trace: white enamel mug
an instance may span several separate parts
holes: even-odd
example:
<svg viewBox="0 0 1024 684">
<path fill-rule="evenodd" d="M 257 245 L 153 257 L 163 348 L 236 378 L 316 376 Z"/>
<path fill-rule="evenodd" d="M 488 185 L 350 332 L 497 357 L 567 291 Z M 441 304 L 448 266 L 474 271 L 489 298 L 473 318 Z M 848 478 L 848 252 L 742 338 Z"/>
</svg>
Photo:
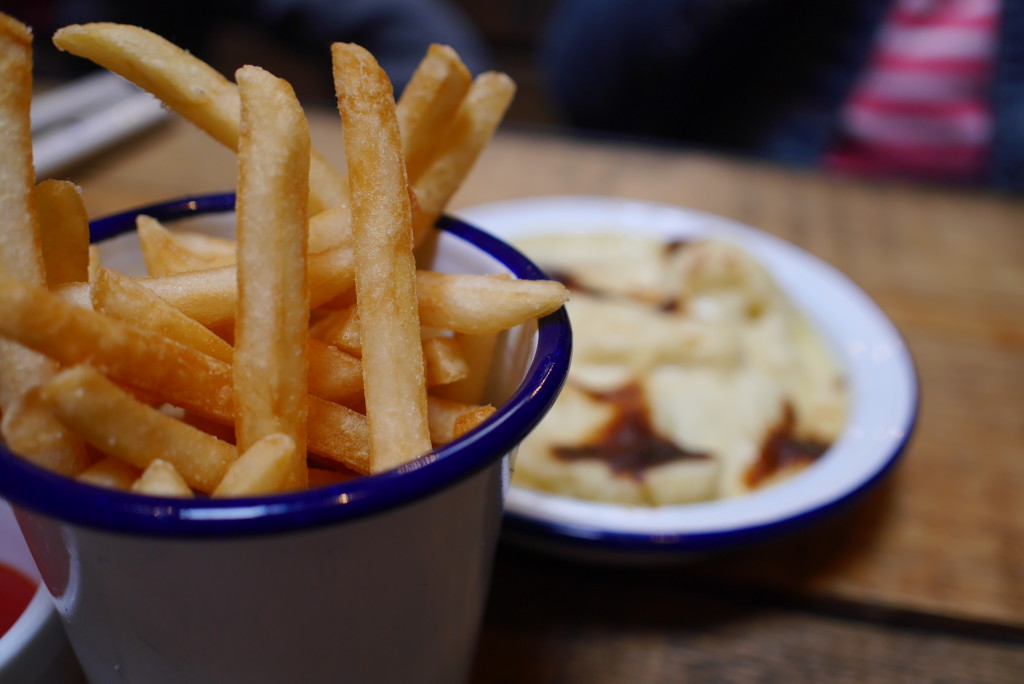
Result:
<svg viewBox="0 0 1024 684">
<path fill-rule="evenodd" d="M 160 684 L 323 682 L 460 682 L 467 678 L 486 595 L 508 478 L 510 455 L 550 406 L 564 381 L 569 361 L 570 333 L 564 310 L 502 335 L 487 397 L 500 409 L 478 429 L 394 471 L 310 490 L 267 497 L 230 500 L 181 500 L 147 497 L 93 487 L 48 473 L 0 449 L 0 494 L 10 502 L 86 676 L 94 684 L 133 682 Z M 543 277 L 528 260 L 504 243 L 464 223 L 445 218 L 434 257 L 435 270 L 470 273 L 510 273 L 519 278 Z M 103 219 L 92 224 L 94 242 L 130 231 L 139 212 L 169 223 L 185 219 L 190 231 L 231 222 L 232 194 L 182 199 Z"/>
</svg>

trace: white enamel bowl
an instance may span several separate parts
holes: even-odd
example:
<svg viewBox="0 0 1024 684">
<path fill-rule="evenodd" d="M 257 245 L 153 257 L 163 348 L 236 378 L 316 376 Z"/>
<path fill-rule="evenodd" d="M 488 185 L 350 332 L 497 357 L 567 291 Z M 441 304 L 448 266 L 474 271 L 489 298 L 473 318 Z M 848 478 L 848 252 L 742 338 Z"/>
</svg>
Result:
<svg viewBox="0 0 1024 684">
<path fill-rule="evenodd" d="M 750 544 L 815 523 L 855 500 L 890 471 L 909 440 L 917 415 L 918 385 L 909 350 L 891 321 L 863 291 L 838 270 L 791 244 L 750 227 L 723 218 L 678 207 L 611 197 L 537 197 L 474 207 L 456 212 L 461 218 L 514 243 L 517 238 L 544 232 L 577 233 L 623 232 L 672 239 L 715 237 L 740 245 L 761 262 L 827 341 L 844 369 L 852 396 L 848 425 L 839 439 L 818 462 L 798 475 L 754 493 L 730 499 L 656 508 L 640 508 L 578 500 L 512 486 L 508 500 L 504 532 L 507 538 L 547 551 L 592 560 L 631 560 L 674 559 L 698 553 Z"/>
</svg>

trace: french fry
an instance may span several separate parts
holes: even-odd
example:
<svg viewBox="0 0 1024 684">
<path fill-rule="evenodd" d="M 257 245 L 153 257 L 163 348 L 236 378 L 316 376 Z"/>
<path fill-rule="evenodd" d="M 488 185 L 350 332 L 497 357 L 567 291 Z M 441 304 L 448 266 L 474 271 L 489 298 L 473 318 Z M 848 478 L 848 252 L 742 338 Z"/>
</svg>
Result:
<svg viewBox="0 0 1024 684">
<path fill-rule="evenodd" d="M 363 358 L 364 391 L 370 434 L 371 463 L 375 471 L 390 469 L 413 459 L 432 448 L 427 422 L 425 373 L 417 312 L 415 263 L 412 251 L 411 209 L 392 90 L 386 75 L 367 50 L 351 44 L 335 43 L 332 47 L 335 83 L 342 120 L 349 174 L 356 275 L 356 293 L 359 304 Z"/>
<path fill-rule="evenodd" d="M 444 130 L 451 120 L 468 89 L 472 79 L 470 73 L 455 50 L 446 45 L 432 44 L 399 98 L 396 109 L 403 152 L 406 160 L 407 172 L 410 184 L 415 181 L 432 159 L 439 132 Z"/>
<path fill-rule="evenodd" d="M 453 439 L 458 438 L 476 428 L 496 412 L 496 408 L 491 405 L 484 405 L 475 407 L 456 416 L 453 426 Z"/>
<path fill-rule="evenodd" d="M 432 337 L 422 341 L 426 371 L 427 386 L 445 385 L 465 378 L 469 372 L 469 366 L 458 343 L 452 337 Z"/>
<path fill-rule="evenodd" d="M 215 328 L 234 322 L 238 297 L 236 266 L 226 266 L 202 271 L 195 271 L 156 277 L 142 277 L 135 280 L 149 289 L 193 319 L 208 327 Z M 309 300 L 312 307 L 319 306 L 352 289 L 354 281 L 352 250 L 345 247 L 310 256 L 307 263 L 308 271 Z M 77 283 L 61 286 L 57 291 L 63 299 L 87 306 L 90 298 L 88 285 Z"/>
<path fill-rule="evenodd" d="M 99 272 L 102 267 L 102 259 L 100 255 L 99 249 L 95 244 L 90 244 L 88 250 L 88 282 L 92 282 L 97 277 Z"/>
<path fill-rule="evenodd" d="M 94 310 L 130 324 L 153 331 L 222 361 L 232 363 L 234 349 L 216 334 L 165 301 L 153 292 L 133 279 L 102 268 L 91 286 L 91 303 Z"/>
<path fill-rule="evenodd" d="M 309 134 L 305 117 L 290 85 L 256 66 L 245 66 L 236 72 L 241 100 L 241 132 L 239 144 L 239 185 L 236 203 L 239 301 L 235 332 L 234 377 L 237 445 L 244 452 L 270 433 L 284 433 L 295 443 L 288 484 L 305 487 L 308 476 L 305 464 L 308 372 L 307 346 L 309 301 L 306 270 Z"/>
<path fill-rule="evenodd" d="M 174 240 L 182 247 L 190 251 L 201 258 L 209 260 L 213 266 L 229 265 L 235 262 L 236 246 L 233 240 L 203 233 L 180 230 L 176 230 L 172 234 Z"/>
<path fill-rule="evenodd" d="M 212 492 L 238 454 L 234 447 L 140 402 L 89 366 L 78 366 L 59 372 L 43 389 L 43 398 L 62 422 L 70 427 L 92 446 L 144 470 L 158 456 L 174 465 L 190 487 L 203 492 Z"/>
<path fill-rule="evenodd" d="M 375 469 L 370 456 L 370 436 L 368 422 L 366 416 L 341 405 L 310 395 L 308 399 L 308 448 L 314 453 L 337 462 L 361 474 L 380 472 L 379 468 Z"/>
<path fill-rule="evenodd" d="M 30 112 L 32 85 L 31 34 L 27 27 L 0 12 L 0 109 L 0 247 L 0 275 L 16 278 L 32 286 L 44 287 L 47 283 L 34 189 Z M 83 465 L 83 446 L 75 437 L 66 431 L 42 408 L 32 403 L 32 410 L 23 404 L 17 412 L 22 418 L 4 421 L 0 428 L 6 439 L 22 444 L 22 454 L 38 464 L 52 466 L 65 473 L 77 472 Z M 56 370 L 56 363 L 9 340 L 0 340 L 0 412 L 10 413 L 13 404 L 32 388 L 48 380 Z M 26 415 L 31 415 L 31 423 L 45 438 L 25 440 Z"/>
<path fill-rule="evenodd" d="M 451 124 L 437 143 L 437 149 L 432 162 L 416 179 L 413 186 L 422 211 L 413 227 L 416 245 L 421 242 L 433 226 L 491 138 L 501 121 L 515 93 L 515 84 L 507 75 L 496 72 L 487 72 L 475 77 Z"/>
<path fill-rule="evenodd" d="M 78 187 L 67 181 L 45 180 L 34 187 L 34 199 L 39 217 L 41 246 L 47 283 L 50 288 L 69 282 L 86 282 L 88 278 L 89 252 L 89 228 L 87 215 Z"/>
<path fill-rule="evenodd" d="M 143 495 L 188 498 L 193 498 L 194 494 L 187 483 L 171 462 L 158 458 L 152 461 L 131 485 L 130 490 Z"/>
<path fill-rule="evenodd" d="M 67 428 L 54 418 L 49 408 L 40 398 L 39 386 L 29 389 L 14 400 L 7 408 L 3 415 L 0 427 L 7 446 L 33 463 L 54 472 L 69 476 L 74 476 L 84 471 L 89 465 L 89 459 L 84 446 Z"/>
<path fill-rule="evenodd" d="M 437 396 L 449 400 L 472 404 L 481 402 L 485 391 L 494 354 L 497 337 L 497 333 L 490 333 L 474 335 L 461 333 L 456 333 L 453 338 L 459 345 L 468 368 L 465 378 L 434 388 L 433 393 Z"/>
<path fill-rule="evenodd" d="M 223 424 L 233 425 L 235 415 L 230 365 L 152 332 L 139 329 L 70 303 L 43 289 L 30 287 L 14 279 L 0 275 L 0 334 L 69 365 L 88 363 L 113 379 L 152 393 L 169 403 Z M 367 418 L 347 407 L 310 395 L 308 445 L 311 451 L 362 473 L 370 473 Z"/>
<path fill-rule="evenodd" d="M 310 328 L 310 335 L 338 349 L 358 358 L 361 357 L 362 351 L 359 331 L 358 312 L 357 306 L 353 306 L 329 312 L 325 317 Z"/>
<path fill-rule="evenodd" d="M 426 382 L 428 386 L 448 384 L 463 378 L 468 374 L 469 368 L 462 354 L 461 347 L 450 338 L 436 336 L 422 340 Z M 310 330 L 311 336 L 357 359 L 362 357 L 362 348 L 358 310 L 354 306 L 347 309 L 332 312 Z M 329 396 L 318 392 L 312 392 L 320 396 Z M 427 331 L 421 330 L 421 335 L 425 335 Z"/>
<path fill-rule="evenodd" d="M 5 303 L 0 309 L 0 334 L 66 365 L 88 363 L 114 379 L 158 394 L 174 404 L 212 418 L 222 414 L 224 406 L 231 406 L 231 366 L 153 332 L 140 329 L 67 302 L 43 289 L 31 287 L 13 278 L 0 275 L 0 299 Z"/>
<path fill-rule="evenodd" d="M 346 405 L 361 398 L 363 386 L 362 365 L 359 359 L 316 339 L 308 339 L 309 393 L 328 400 Z"/>
<path fill-rule="evenodd" d="M 494 406 L 485 406 L 471 405 L 430 396 L 428 400 L 429 422 L 432 443 L 436 446 L 446 444 L 476 426 L 494 412 Z"/>
<path fill-rule="evenodd" d="M 77 477 L 78 481 L 96 486 L 120 490 L 129 490 L 141 474 L 140 469 L 117 458 L 111 457 L 105 457 L 91 466 Z"/>
<path fill-rule="evenodd" d="M 28 28 L 6 15 L 0 14 L 0 96 L 0 228 L 0 273 L 9 274 L 33 285 L 45 285 L 46 280 L 37 213 L 33 199 L 34 177 L 30 121 L 30 104 L 32 88 L 32 37 Z M 0 410 L 6 410 L 14 400 L 28 389 L 46 379 L 54 370 L 53 364 L 36 354 L 5 341 L 0 341 Z"/>
<path fill-rule="evenodd" d="M 289 436 L 279 433 L 272 433 L 257 441 L 234 462 L 211 495 L 215 497 L 228 497 L 257 496 L 281 491 L 296 457 L 296 445 Z"/>
<path fill-rule="evenodd" d="M 516 280 L 491 276 L 439 273 L 419 271 L 416 278 L 419 315 L 424 326 L 470 334 L 482 334 L 507 329 L 538 316 L 546 315 L 560 308 L 568 298 L 567 288 L 555 281 Z M 210 328 L 234 321 L 237 300 L 236 271 L 233 266 L 157 277 L 136 279 L 190 317 Z M 310 305 L 316 307 L 349 290 L 353 285 L 352 250 L 343 247 L 308 257 Z M 64 299 L 86 305 L 89 300 L 88 285 L 78 283 L 61 286 L 58 291 Z"/>
<path fill-rule="evenodd" d="M 417 280 L 420 320 L 422 325 L 466 334 L 487 334 L 507 329 L 529 320 L 544 316 L 559 309 L 568 299 L 568 292 L 564 285 L 555 281 L 521 280 L 481 275 L 449 274 L 420 271 Z"/>
<path fill-rule="evenodd" d="M 204 234 L 169 230 L 158 221 L 149 216 L 138 216 L 137 221 L 137 231 L 147 271 L 151 276 L 160 276 L 232 265 L 236 263 L 236 245 L 234 241 Z M 309 223 L 308 250 L 310 254 L 318 254 L 351 245 L 351 227 L 348 207 L 334 207 L 310 217 Z"/>
<path fill-rule="evenodd" d="M 149 276 L 161 276 L 191 271 L 205 270 L 233 264 L 235 260 L 234 249 L 228 258 L 222 253 L 204 254 L 181 243 L 179 238 L 175 236 L 158 221 L 152 217 L 141 215 L 136 218 L 136 229 L 144 262 Z"/>
<path fill-rule="evenodd" d="M 237 151 L 239 146 L 240 116 L 239 96 L 237 87 L 209 65 L 158 35 L 139 27 L 112 23 L 92 23 L 65 27 L 54 33 L 53 42 L 60 49 L 87 59 L 118 74 L 154 95 L 172 109 L 225 146 Z M 334 206 L 347 205 L 347 183 L 345 178 L 317 153 L 311 152 L 309 162 L 310 207 L 314 213 Z"/>
<path fill-rule="evenodd" d="M 308 250 L 310 254 L 318 254 L 330 250 L 352 245 L 351 215 L 348 207 L 334 207 L 318 213 L 310 217 L 309 225 Z"/>
</svg>

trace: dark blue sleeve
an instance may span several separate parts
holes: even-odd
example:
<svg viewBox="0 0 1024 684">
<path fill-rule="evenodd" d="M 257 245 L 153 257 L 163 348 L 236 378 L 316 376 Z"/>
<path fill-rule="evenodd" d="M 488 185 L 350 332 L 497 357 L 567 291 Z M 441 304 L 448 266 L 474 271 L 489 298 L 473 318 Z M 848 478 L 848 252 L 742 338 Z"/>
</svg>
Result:
<svg viewBox="0 0 1024 684">
<path fill-rule="evenodd" d="M 1001 21 L 996 63 L 991 91 L 994 127 L 989 164 L 989 183 L 997 189 L 1019 193 L 1024 192 L 1024 0 L 1004 0 L 1001 10 Z"/>
<path fill-rule="evenodd" d="M 375 55 L 391 79 L 397 93 L 409 79 L 431 43 L 447 44 L 454 48 L 474 75 L 489 68 L 489 58 L 484 41 L 476 29 L 456 6 L 446 0 L 256 0 L 250 4 L 259 23 L 275 32 L 277 36 L 299 48 L 322 53 L 327 60 L 329 43 L 338 41 L 358 43 Z"/>
<path fill-rule="evenodd" d="M 148 2 L 140 0 L 61 0 L 56 2 L 53 16 L 54 26 L 91 21 L 110 21 L 135 24 L 153 31 L 201 56 L 209 54 L 218 29 L 230 22 L 246 24 L 296 52 L 311 56 L 324 65 L 326 83 L 330 82 L 329 44 L 338 41 L 360 43 L 375 55 L 399 92 L 408 80 L 431 43 L 443 43 L 454 47 L 474 74 L 489 68 L 489 57 L 484 41 L 476 29 L 451 0 L 175 0 L 171 2 Z"/>
<path fill-rule="evenodd" d="M 650 89 L 650 78 L 668 67 L 683 66 L 704 34 L 706 26 L 725 7 L 737 3 L 724 0 L 562 0 L 552 13 L 543 39 L 541 59 L 547 88 L 554 105 L 571 124 L 591 128 L 622 129 L 633 108 L 656 104 L 657 93 Z"/>
</svg>

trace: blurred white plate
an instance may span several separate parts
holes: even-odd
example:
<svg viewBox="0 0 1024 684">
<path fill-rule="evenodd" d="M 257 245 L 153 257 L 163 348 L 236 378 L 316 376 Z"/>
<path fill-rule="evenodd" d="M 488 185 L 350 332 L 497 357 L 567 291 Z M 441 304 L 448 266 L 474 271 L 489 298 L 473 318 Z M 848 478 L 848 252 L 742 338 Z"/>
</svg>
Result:
<svg viewBox="0 0 1024 684">
<path fill-rule="evenodd" d="M 643 508 L 584 501 L 512 486 L 508 496 L 505 532 L 509 539 L 540 549 L 590 560 L 652 560 L 741 546 L 800 528 L 823 518 L 857 498 L 889 472 L 909 440 L 917 415 L 918 385 L 909 350 L 893 324 L 863 291 L 836 269 L 787 242 L 731 220 L 675 206 L 604 197 L 573 196 L 530 198 L 472 207 L 455 212 L 460 218 L 510 241 L 537 233 L 596 233 L 623 232 L 673 239 L 715 237 L 741 246 L 761 262 L 832 347 L 847 376 L 852 396 L 849 422 L 839 440 L 814 465 L 786 481 L 738 498 L 657 508 Z"/>
</svg>

